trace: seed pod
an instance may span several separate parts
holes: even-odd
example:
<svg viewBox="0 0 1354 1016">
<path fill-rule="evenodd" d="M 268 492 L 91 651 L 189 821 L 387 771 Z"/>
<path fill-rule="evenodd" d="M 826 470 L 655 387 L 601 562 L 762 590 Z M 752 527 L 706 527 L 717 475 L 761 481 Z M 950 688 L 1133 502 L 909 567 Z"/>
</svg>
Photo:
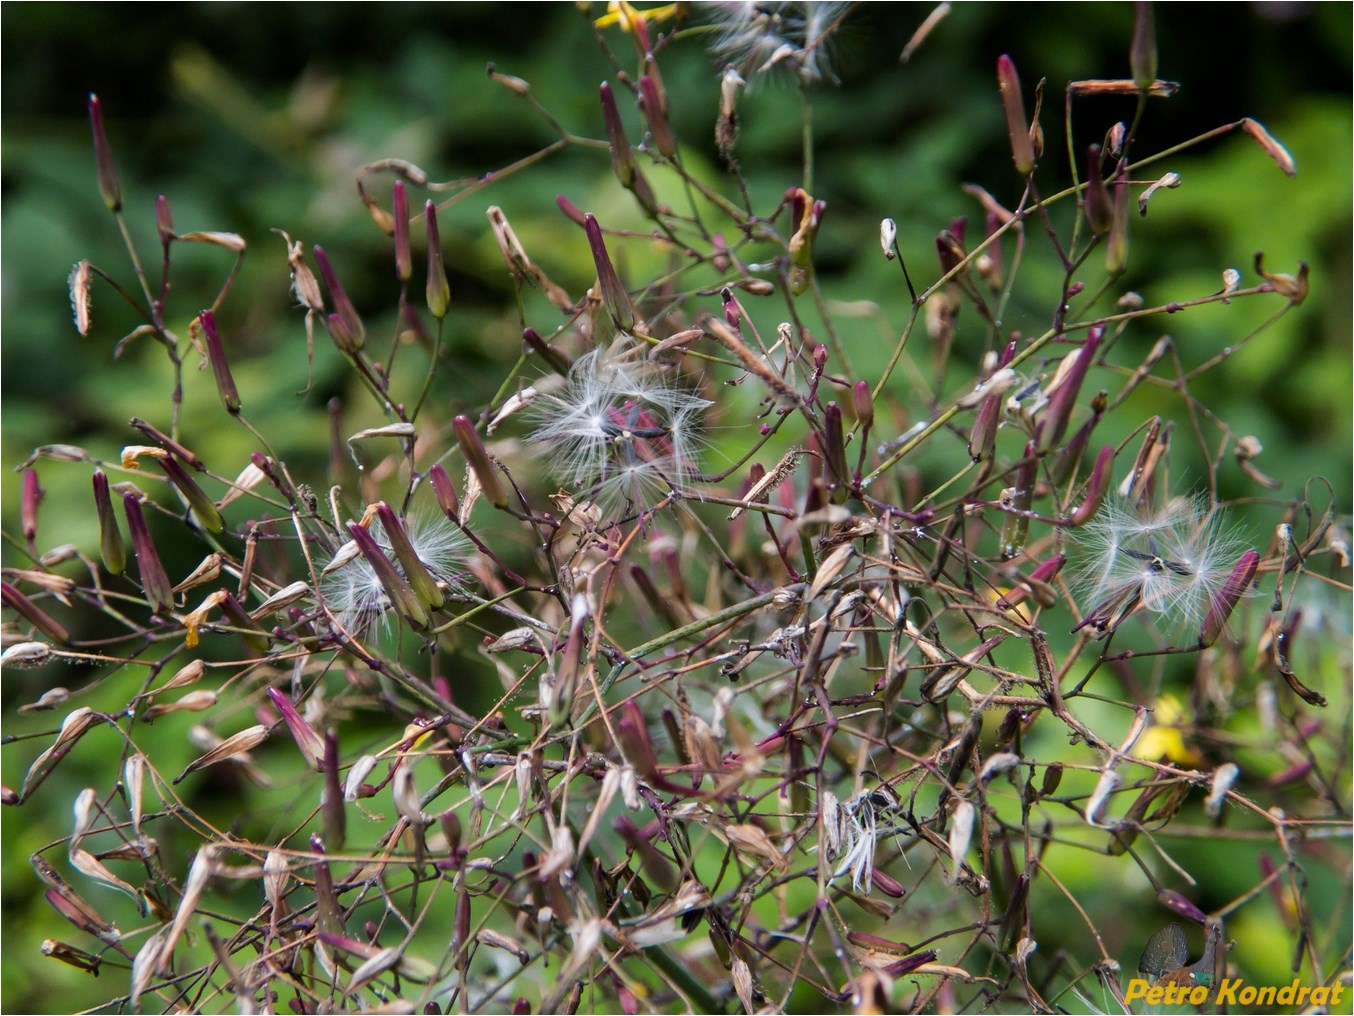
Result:
<svg viewBox="0 0 1354 1016">
<path fill-rule="evenodd" d="M 100 100 L 92 92 L 88 99 L 88 110 L 92 129 L 99 189 L 107 208 L 114 213 L 119 212 L 122 206 L 122 197 L 120 181 L 105 128 Z"/>
<path fill-rule="evenodd" d="M 898 256 L 897 239 L 897 227 L 895 221 L 891 218 L 883 218 L 880 225 L 880 243 L 882 251 L 887 260 L 892 260 Z"/>
<path fill-rule="evenodd" d="M 1112 198 L 1102 176 L 1102 149 L 1100 145 L 1090 145 L 1088 151 L 1086 173 L 1085 213 L 1088 224 L 1095 235 L 1099 236 L 1109 232 L 1113 218 Z"/>
<path fill-rule="evenodd" d="M 434 610 L 441 608 L 445 598 L 435 579 L 418 555 L 408 537 L 400 520 L 388 505 L 382 502 L 377 505 L 377 513 L 387 538 L 408 582 L 425 606 Z"/>
<path fill-rule="evenodd" d="M 213 370 L 219 394 L 228 413 L 237 416 L 241 409 L 241 401 L 226 358 L 213 313 L 209 308 L 202 311 L 199 317 L 208 352 L 208 357 Z"/>
<path fill-rule="evenodd" d="M 1033 146 L 1030 135 L 1030 125 L 1026 115 L 1019 77 L 1015 65 L 1009 56 L 1004 54 L 998 59 L 997 70 L 1000 95 L 1006 119 L 1014 166 L 1021 175 L 1028 176 L 1034 170 L 1035 160 Z"/>
<path fill-rule="evenodd" d="M 325 319 L 327 328 L 336 346 L 345 354 L 354 355 L 361 350 L 365 343 L 365 328 L 352 303 L 322 247 L 316 245 L 311 249 L 336 311 Z"/>
<path fill-rule="evenodd" d="M 449 306 L 450 292 L 448 280 L 443 262 L 437 218 L 437 211 L 435 203 L 429 200 L 425 204 L 425 224 L 427 235 L 428 255 L 426 288 L 425 292 L 427 305 L 432 316 L 440 321 L 445 318 Z"/>
<path fill-rule="evenodd" d="M 1075 402 L 1105 331 L 1104 325 L 1096 325 L 1090 329 L 1080 349 L 1072 355 L 1067 371 L 1059 370 L 1061 377 L 1057 378 L 1047 393 L 1049 400 L 1042 414 L 1042 426 L 1040 432 L 1040 446 L 1046 450 L 1057 446 L 1066 432 Z"/>
<path fill-rule="evenodd" d="M 1012 559 L 1023 551 L 1028 535 L 1030 510 L 1037 478 L 1038 461 L 1036 455 L 1037 449 L 1035 441 L 1031 441 L 1026 445 L 1024 457 L 1017 468 L 1014 486 L 1001 492 L 1003 505 L 1011 510 L 1006 515 L 1000 538 L 1000 554 L 1003 561 Z"/>
<path fill-rule="evenodd" d="M 172 455 L 166 455 L 157 459 L 159 465 L 190 507 L 199 524 L 212 533 L 220 533 L 224 527 L 224 521 L 215 504 Z"/>
<path fill-rule="evenodd" d="M 1091 520 L 1098 511 L 1110 487 L 1112 466 L 1115 450 L 1113 445 L 1105 445 L 1099 452 L 1088 483 L 1085 497 L 1069 518 L 1069 524 L 1074 527 L 1082 526 Z"/>
<path fill-rule="evenodd" d="M 472 421 L 467 416 L 459 415 L 453 419 L 453 427 L 457 442 L 469 466 L 478 480 L 483 493 L 495 507 L 502 509 L 508 505 L 508 497 L 499 480 L 497 472 Z"/>
<path fill-rule="evenodd" d="M 584 224 L 590 250 L 595 264 L 602 300 L 617 329 L 624 332 L 631 330 L 635 323 L 635 313 L 629 296 L 618 277 L 607 249 L 601 228 L 595 217 L 591 213 L 584 215 Z"/>
<path fill-rule="evenodd" d="M 448 518 L 454 521 L 459 521 L 459 502 L 453 485 L 449 476 L 439 463 L 429 469 L 428 478 L 439 505 Z"/>
<path fill-rule="evenodd" d="M 658 83 L 653 76 L 646 74 L 640 80 L 639 104 L 648 124 L 651 136 L 660 153 L 665 157 L 671 159 L 675 158 L 677 153 L 677 142 L 667 118 Z"/>
<path fill-rule="evenodd" d="M 139 570 L 142 589 L 155 613 L 165 613 L 172 609 L 174 603 L 170 583 L 151 538 L 143 516 L 140 501 L 135 493 L 126 493 L 123 499 L 124 512 Z"/>
<path fill-rule="evenodd" d="M 1135 3 L 1134 20 L 1134 28 L 1130 54 L 1130 65 L 1133 82 L 1139 90 L 1146 90 L 1155 82 L 1158 68 L 1158 58 L 1152 4 L 1146 0 L 1139 0 Z"/>
<path fill-rule="evenodd" d="M 319 771 L 324 756 L 325 746 L 323 738 L 302 715 L 288 696 L 275 688 L 269 687 L 267 691 L 268 696 L 280 713 L 307 764 L 313 769 Z"/>
<path fill-rule="evenodd" d="M 100 553 L 105 566 L 111 574 L 121 574 L 125 566 L 126 558 L 126 551 L 112 506 L 109 482 L 106 474 L 101 470 L 96 470 L 93 476 L 93 487 L 100 532 Z"/>
<path fill-rule="evenodd" d="M 393 182 L 392 209 L 397 277 L 402 282 L 408 282 L 412 275 L 412 264 L 409 225 L 410 215 L 407 191 L 403 181 L 398 179 Z"/>
<path fill-rule="evenodd" d="M 599 95 L 610 152 L 611 161 L 614 174 L 622 186 L 628 189 L 633 186 L 636 170 L 632 152 L 627 138 L 613 91 L 609 83 L 604 81 L 599 87 Z"/>
<path fill-rule="evenodd" d="M 1227 762 L 1217 768 L 1210 784 L 1210 790 L 1204 805 L 1205 814 L 1212 818 L 1216 818 L 1220 815 L 1222 806 L 1230 789 L 1237 781 L 1240 775 L 1240 769 L 1235 763 Z"/>
<path fill-rule="evenodd" d="M 1237 562 L 1228 578 L 1213 598 L 1199 634 L 1199 641 L 1202 646 L 1210 646 L 1216 641 L 1232 612 L 1253 581 L 1258 567 L 1259 555 L 1254 549 L 1245 551 Z"/>
<path fill-rule="evenodd" d="M 431 619 L 425 607 L 403 576 L 398 572 L 366 528 L 355 522 L 349 522 L 347 528 L 362 556 L 373 571 L 393 606 L 411 625 L 420 630 L 428 627 Z"/>
<path fill-rule="evenodd" d="M 1126 269 L 1129 245 L 1129 217 L 1128 213 L 1130 201 L 1129 181 L 1127 176 L 1121 173 L 1114 182 L 1111 223 L 1105 248 L 1106 270 L 1112 276 L 1118 276 Z"/>
</svg>

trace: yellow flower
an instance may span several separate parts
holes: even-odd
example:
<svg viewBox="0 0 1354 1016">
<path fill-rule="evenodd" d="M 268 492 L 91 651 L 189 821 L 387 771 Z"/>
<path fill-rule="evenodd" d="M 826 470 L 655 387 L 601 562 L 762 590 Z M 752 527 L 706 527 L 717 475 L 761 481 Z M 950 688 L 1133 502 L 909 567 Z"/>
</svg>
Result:
<svg viewBox="0 0 1354 1016">
<path fill-rule="evenodd" d="M 595 27 L 602 28 L 618 25 L 624 32 L 631 33 L 633 24 L 637 21 L 645 24 L 671 19 L 675 14 L 679 5 L 675 3 L 667 4 L 641 11 L 636 9 L 626 0 L 608 0 L 607 13 L 595 21 Z"/>
<path fill-rule="evenodd" d="M 1163 695 L 1154 703 L 1154 717 L 1156 722 L 1145 730 L 1135 746 L 1135 753 L 1141 758 L 1155 760 L 1165 759 L 1173 763 L 1196 767 L 1202 759 L 1196 750 L 1186 745 L 1181 728 L 1186 718 L 1184 710 L 1179 700 L 1174 695 Z"/>
</svg>

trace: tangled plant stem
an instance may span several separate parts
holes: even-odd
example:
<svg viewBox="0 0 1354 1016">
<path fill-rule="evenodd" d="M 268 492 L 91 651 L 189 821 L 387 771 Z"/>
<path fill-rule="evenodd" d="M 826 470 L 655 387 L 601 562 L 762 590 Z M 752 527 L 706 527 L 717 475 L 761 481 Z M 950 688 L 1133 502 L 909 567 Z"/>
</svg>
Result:
<svg viewBox="0 0 1354 1016">
<path fill-rule="evenodd" d="M 1134 259 L 1123 211 L 1152 162 L 1239 127 L 1283 165 L 1287 153 L 1252 120 L 1230 124 L 1155 156 L 1134 150 L 1147 98 L 1172 92 L 1135 52 L 1139 81 L 1072 82 L 1066 112 L 1082 94 L 1117 94 L 1137 103 L 1131 126 L 1110 126 L 1087 181 L 1043 196 L 1049 170 L 1012 57 L 997 63 L 1015 174 L 1005 201 L 973 186 L 982 235 L 957 218 L 937 238 L 939 273 L 904 264 L 910 210 L 881 232 L 884 257 L 899 261 L 908 292 L 876 295 L 907 320 L 878 374 L 820 287 L 817 247 L 837 221 L 812 183 L 811 85 L 832 79 L 825 47 L 852 10 L 841 4 L 730 6 L 712 35 L 722 89 L 707 111 L 729 176 L 727 194 L 690 168 L 662 74 L 686 9 L 620 7 L 594 25 L 606 55 L 633 41 L 638 63 L 598 91 L 604 142 L 568 132 L 526 81 L 491 70 L 491 80 L 531 106 L 560 140 L 494 174 L 445 184 L 396 159 L 363 167 L 358 191 L 394 241 L 399 322 L 383 361 L 345 253 L 287 241 L 287 272 L 307 319 L 333 340 L 376 426 L 336 399 L 326 515 L 312 465 L 283 433 L 264 438 L 231 326 L 242 237 L 175 231 L 164 200 L 156 208 L 164 261 L 159 296 L 132 244 L 100 106 L 92 105 L 100 189 L 127 242 L 144 301 L 93 265 L 70 276 L 80 329 L 99 327 L 87 296 L 100 279 L 116 286 L 169 355 L 175 380 L 167 434 L 142 421 L 122 463 L 47 445 L 25 466 L 20 568 L 5 570 L 6 667 L 98 665 L 18 710 L 62 710 L 63 722 L 9 744 L 26 768 L 7 805 L 58 798 L 53 772 L 108 739 L 119 759 L 108 786 L 78 792 L 71 833 L 33 856 L 48 904 L 83 937 L 43 951 L 85 972 L 128 966 L 117 1002 L 145 1010 L 689 1011 L 1054 1009 L 1060 997 L 1096 993 L 1131 963 L 1116 923 L 1122 911 L 1159 908 L 1217 930 L 1285 883 L 1285 928 L 1312 979 L 1335 978 L 1349 951 L 1326 902 L 1303 889 L 1310 870 L 1348 889 L 1351 868 L 1308 847 L 1348 835 L 1349 751 L 1338 736 L 1350 659 L 1311 669 L 1336 707 L 1300 677 L 1302 603 L 1314 588 L 1349 592 L 1345 509 L 1319 493 L 1257 502 L 1279 535 L 1251 552 L 1222 520 L 1221 488 L 1262 480 L 1258 447 L 1196 397 L 1197 378 L 1226 368 L 1224 351 L 1131 350 L 1159 316 L 1216 307 L 1231 351 L 1256 339 L 1306 296 L 1306 270 L 1147 307 L 1119 284 Z M 608 150 L 610 170 L 647 224 L 631 230 L 558 202 L 577 230 L 569 250 L 526 251 L 501 207 L 489 224 L 518 289 L 525 348 L 486 405 L 452 404 L 460 276 L 441 250 L 455 204 L 570 147 Z M 738 160 L 738 127 L 755 114 L 735 82 L 782 70 L 803 90 L 802 184 L 755 202 Z M 93 469 L 102 564 L 43 532 L 38 467 Z M 179 428 L 183 383 L 216 384 L 222 417 L 257 445 L 237 476 L 215 474 Z M 220 293 L 183 311 L 170 302 L 169 265 L 184 242 L 236 255 Z M 1184 841 L 1270 844 L 1271 868 L 1226 897 Z M 1206 465 L 1208 495 L 1188 497 L 1170 482 L 1173 424 L 1133 417 L 1145 387 L 1155 388 Z M 411 300 L 410 194 L 456 192 L 423 205 L 430 246 L 424 300 Z M 214 382 L 184 374 L 179 318 L 202 330 Z M 550 274 L 587 251 L 598 285 L 575 298 Z M 1165 646 L 1129 617 L 1144 608 L 1190 636 Z M 636 146 L 627 134 L 627 89 L 635 93 L 647 132 Z M 112 494 L 122 495 L 137 568 L 128 568 Z M 381 173 L 396 175 L 391 212 L 368 189 Z M 733 466 L 712 476 L 698 469 L 707 443 Z M 1266 619 L 1244 596 L 1254 583 L 1273 590 Z M 116 680 L 138 667 L 146 673 L 129 698 Z M 137 455 L 166 463 L 160 473 L 135 471 Z"/>
</svg>

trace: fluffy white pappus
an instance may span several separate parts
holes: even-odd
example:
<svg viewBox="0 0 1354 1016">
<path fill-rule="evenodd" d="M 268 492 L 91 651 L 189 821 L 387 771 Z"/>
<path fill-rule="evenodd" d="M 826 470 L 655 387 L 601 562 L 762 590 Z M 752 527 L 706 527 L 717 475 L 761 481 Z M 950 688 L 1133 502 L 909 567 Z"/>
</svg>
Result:
<svg viewBox="0 0 1354 1016">
<path fill-rule="evenodd" d="M 720 33 L 711 47 L 713 53 L 750 82 L 778 69 L 787 70 L 803 82 L 836 81 L 825 50 L 830 37 L 851 5 L 837 2 L 719 2 L 701 6 Z"/>
<path fill-rule="evenodd" d="M 655 368 L 643 363 L 626 363 L 596 350 L 575 361 L 561 393 L 540 396 L 531 407 L 539 425 L 530 439 L 549 460 L 548 467 L 554 478 L 607 509 L 627 500 L 638 507 L 647 504 L 655 494 L 685 490 L 693 473 L 702 411 L 712 403 L 667 382 Z"/>
<path fill-rule="evenodd" d="M 1094 518 L 1084 528 L 1070 532 L 1073 589 L 1087 611 L 1085 622 L 1105 636 L 1139 606 L 1162 616 L 1165 626 L 1172 629 L 1199 627 L 1215 597 L 1228 580 L 1247 544 L 1228 526 L 1222 512 L 1210 505 L 1207 495 L 1173 498 L 1156 512 L 1140 513 L 1126 500 L 1115 497 L 1108 499 Z"/>
<path fill-rule="evenodd" d="M 372 566 L 350 541 L 341 547 L 327 567 L 321 582 L 321 593 L 330 610 L 350 633 L 359 634 L 375 621 L 387 626 L 393 606 Z M 469 541 L 451 521 L 435 508 L 421 507 L 401 519 L 404 530 L 417 555 L 436 580 L 459 589 L 458 576 L 469 550 Z M 379 518 L 370 523 L 369 531 L 399 574 L 404 574 Z"/>
</svg>

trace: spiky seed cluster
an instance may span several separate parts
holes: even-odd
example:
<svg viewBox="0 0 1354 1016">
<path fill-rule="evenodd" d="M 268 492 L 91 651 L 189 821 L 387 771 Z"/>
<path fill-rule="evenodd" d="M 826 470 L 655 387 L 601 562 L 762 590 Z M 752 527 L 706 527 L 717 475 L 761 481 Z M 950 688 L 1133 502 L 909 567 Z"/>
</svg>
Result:
<svg viewBox="0 0 1354 1016">
<path fill-rule="evenodd" d="M 1142 513 L 1121 497 L 1108 499 L 1088 526 L 1071 534 L 1074 587 L 1088 612 L 1083 623 L 1105 636 L 1139 607 L 1162 615 L 1169 629 L 1198 627 L 1214 598 L 1227 581 L 1245 545 L 1227 526 L 1220 512 L 1211 508 L 1206 495 L 1173 498 L 1157 511 Z"/>
<path fill-rule="evenodd" d="M 532 407 L 539 423 L 531 439 L 550 460 L 549 466 L 556 479 L 608 508 L 626 500 L 642 506 L 655 491 L 684 491 L 691 475 L 698 438 L 700 415 L 711 402 L 667 382 L 654 368 L 644 363 L 625 362 L 599 349 L 576 360 L 561 393 L 540 397 Z"/>
<path fill-rule="evenodd" d="M 711 50 L 748 80 L 780 68 L 787 69 L 805 83 L 836 80 L 829 66 L 825 49 L 829 37 L 850 5 L 830 2 L 732 2 L 707 5 L 720 32 Z"/>
<path fill-rule="evenodd" d="M 392 605 L 382 583 L 371 565 L 350 542 L 341 548 L 326 568 L 321 587 L 323 597 L 330 610 L 350 633 L 357 634 L 374 622 L 388 622 Z M 454 585 L 468 550 L 468 541 L 444 515 L 429 509 L 417 509 L 401 520 L 407 535 L 417 555 L 437 580 Z M 379 520 L 375 518 L 368 529 L 386 556 L 402 576 L 404 571 Z"/>
</svg>

